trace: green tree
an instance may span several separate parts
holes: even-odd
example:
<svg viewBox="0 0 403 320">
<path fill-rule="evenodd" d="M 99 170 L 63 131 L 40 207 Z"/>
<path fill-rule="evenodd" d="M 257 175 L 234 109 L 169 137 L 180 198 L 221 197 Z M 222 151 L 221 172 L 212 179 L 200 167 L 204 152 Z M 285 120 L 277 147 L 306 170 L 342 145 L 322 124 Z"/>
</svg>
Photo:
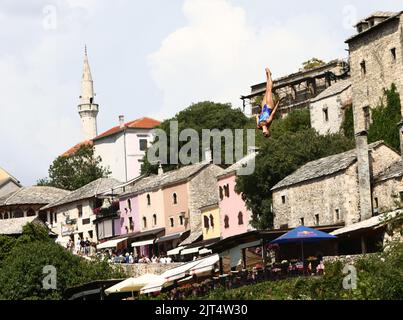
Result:
<svg viewBox="0 0 403 320">
<path fill-rule="evenodd" d="M 347 105 L 344 111 L 344 119 L 341 126 L 341 130 L 344 135 L 348 138 L 353 139 L 354 137 L 354 124 L 353 113 L 353 109 L 352 105 Z"/>
<path fill-rule="evenodd" d="M 326 63 L 322 60 L 317 58 L 313 58 L 304 62 L 303 63 L 303 70 L 309 70 L 323 65 Z"/>
<path fill-rule="evenodd" d="M 346 151 L 354 147 L 354 142 L 340 134 L 334 134 L 322 136 L 317 133 L 314 129 L 310 128 L 309 110 L 293 111 L 285 119 L 275 121 L 272 126 L 272 138 L 264 140 L 260 146 L 260 150 L 255 163 L 255 170 L 253 174 L 248 176 L 239 176 L 237 179 L 236 191 L 243 194 L 247 207 L 254 213 L 252 224 L 260 230 L 273 227 L 272 196 L 271 188 L 280 181 L 306 163 L 323 157 Z"/>
<path fill-rule="evenodd" d="M 201 140 L 202 136 L 202 129 L 216 129 L 220 130 L 229 129 L 234 132 L 234 129 L 243 129 L 247 124 L 253 122 L 246 117 L 240 109 L 233 109 L 230 104 L 226 104 L 216 103 L 208 101 L 203 101 L 192 105 L 181 111 L 172 118 L 165 121 L 158 127 L 167 133 L 168 143 L 168 162 L 170 156 L 169 149 L 171 140 L 170 129 L 170 121 L 178 121 L 178 127 L 179 133 L 185 129 L 193 129 L 197 131 L 200 140 L 199 141 L 200 151 L 199 149 L 200 161 L 203 157 L 203 153 Z M 150 164 L 147 160 L 147 156 L 145 156 L 143 160 L 142 171 L 143 174 L 157 173 L 157 165 Z M 178 168 L 178 165 L 163 165 L 164 172 Z M 188 142 L 179 142 L 179 149 L 187 143 Z M 224 141 L 222 141 L 222 154 L 224 154 Z"/>
<path fill-rule="evenodd" d="M 401 104 L 400 97 L 395 84 L 392 84 L 390 89 L 384 90 L 384 99 L 381 99 L 381 104 L 372 110 L 372 122 L 368 131 L 368 138 L 369 142 L 374 142 L 379 140 L 383 140 L 390 146 L 398 150 L 400 149 L 399 131 L 397 125 L 402 118 L 401 113 Z M 386 99 L 386 105 L 383 103 Z"/>
<path fill-rule="evenodd" d="M 82 145 L 75 153 L 68 156 L 60 156 L 54 160 L 49 169 L 49 178 L 41 179 L 37 182 L 37 185 L 44 186 L 51 186 L 68 190 L 75 190 L 99 178 L 106 177 L 110 174 L 110 171 L 101 166 L 102 158 L 94 156 L 94 147 L 89 145 Z"/>
<path fill-rule="evenodd" d="M 112 268 L 107 262 L 95 261 L 88 261 L 71 253 L 45 236 L 47 231 L 43 226 L 28 224 L 24 228 L 22 237 L 15 241 L 0 239 L 0 245 L 9 241 L 3 263 L 0 264 L 0 299 L 14 300 L 31 299 L 62 299 L 66 289 L 73 286 L 96 280 L 100 280 L 114 278 L 121 278 L 125 276 L 120 270 Z M 56 290 L 47 290 L 43 288 L 43 280 L 46 275 L 43 272 L 45 266 L 53 266 L 56 270 Z"/>
</svg>

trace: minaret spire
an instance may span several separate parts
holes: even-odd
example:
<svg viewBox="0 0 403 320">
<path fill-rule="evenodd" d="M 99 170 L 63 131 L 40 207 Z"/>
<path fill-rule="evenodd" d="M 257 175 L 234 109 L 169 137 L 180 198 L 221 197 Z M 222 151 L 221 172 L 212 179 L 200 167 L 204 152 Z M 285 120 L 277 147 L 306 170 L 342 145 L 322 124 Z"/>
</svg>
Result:
<svg viewBox="0 0 403 320">
<path fill-rule="evenodd" d="M 94 138 L 97 134 L 97 126 L 96 119 L 98 112 L 98 105 L 94 103 L 94 98 L 95 96 L 93 86 L 93 82 L 90 68 L 89 63 L 87 50 L 87 46 L 85 44 L 84 59 L 83 70 L 81 82 L 81 91 L 80 100 L 78 108 L 79 113 L 81 118 L 82 128 L 82 135 L 85 140 L 90 140 Z"/>
</svg>

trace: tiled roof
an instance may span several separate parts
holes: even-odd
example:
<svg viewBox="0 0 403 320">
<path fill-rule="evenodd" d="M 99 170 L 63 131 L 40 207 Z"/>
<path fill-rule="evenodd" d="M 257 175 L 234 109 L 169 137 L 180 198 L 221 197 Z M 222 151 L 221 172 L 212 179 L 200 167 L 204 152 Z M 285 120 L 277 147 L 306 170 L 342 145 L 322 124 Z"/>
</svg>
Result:
<svg viewBox="0 0 403 320">
<path fill-rule="evenodd" d="M 42 210 L 51 208 L 81 200 L 91 198 L 102 193 L 122 184 L 121 182 L 115 179 L 111 178 L 100 178 L 76 190 L 69 193 L 69 194 L 62 198 L 50 203 L 46 206 L 42 208 Z"/>
<path fill-rule="evenodd" d="M 4 169 L 0 167 L 0 185 L 2 181 L 3 182 L 6 182 L 4 181 L 12 180 L 16 185 L 21 186 L 20 181 L 19 181 L 13 176 Z"/>
<path fill-rule="evenodd" d="M 33 221 L 39 219 L 35 216 L 31 217 L 16 218 L 0 220 L 0 235 L 18 235 L 22 234 L 23 228 L 26 224 L 33 222 Z"/>
<path fill-rule="evenodd" d="M 343 80 L 335 83 L 328 88 L 322 92 L 316 97 L 311 100 L 312 103 L 315 102 L 319 101 L 326 98 L 333 96 L 342 92 L 351 87 L 351 80 Z"/>
<path fill-rule="evenodd" d="M 271 189 L 272 191 L 314 179 L 330 175 L 336 173 L 340 171 L 345 170 L 355 162 L 357 158 L 356 153 L 356 149 L 352 149 L 352 150 L 342 153 L 327 157 L 314 161 L 308 163 L 304 165 L 281 181 Z M 379 141 L 368 145 L 369 149 L 372 150 L 381 145 L 384 141 Z"/>
<path fill-rule="evenodd" d="M 372 18 L 388 18 L 396 15 L 398 13 L 396 12 L 390 12 L 378 11 L 365 18 L 360 20 L 356 25 L 356 26 L 361 23 L 366 22 Z"/>
<path fill-rule="evenodd" d="M 225 176 L 234 172 L 234 173 L 245 166 L 251 161 L 253 161 L 256 157 L 257 153 L 255 152 L 249 154 L 237 162 L 226 169 L 216 177 L 219 178 Z"/>
<path fill-rule="evenodd" d="M 398 161 L 393 164 L 388 168 L 380 173 L 374 178 L 375 182 L 378 182 L 401 177 L 403 176 L 403 161 Z"/>
<path fill-rule="evenodd" d="M 200 224 L 196 227 L 194 231 L 192 231 L 188 237 L 182 242 L 178 245 L 181 246 L 188 245 L 198 240 L 203 235 L 202 230 L 202 226 L 200 221 Z"/>
<path fill-rule="evenodd" d="M 109 136 L 120 132 L 127 128 L 142 129 L 152 129 L 156 127 L 161 124 L 161 122 L 152 118 L 144 117 L 143 118 L 137 119 L 133 121 L 126 123 L 123 128 L 119 126 L 116 126 L 99 135 L 92 140 L 95 140 Z"/>
<path fill-rule="evenodd" d="M 14 205 L 33 204 L 41 204 L 45 205 L 52 202 L 56 201 L 70 193 L 69 191 L 64 190 L 52 187 L 42 186 L 34 186 L 30 187 L 24 187 L 18 190 L 0 198 L 0 206 Z"/>
<path fill-rule="evenodd" d="M 78 151 L 81 146 L 87 145 L 91 145 L 94 143 L 90 140 L 86 140 L 86 141 L 81 142 L 77 144 L 65 152 L 60 156 L 65 157 L 67 157 L 72 155 Z"/>
<path fill-rule="evenodd" d="M 135 185 L 131 187 L 124 193 L 120 195 L 123 196 L 143 192 L 154 189 L 154 188 L 166 186 L 189 178 L 203 169 L 211 165 L 207 163 L 198 163 L 191 165 L 182 167 L 182 168 L 164 173 L 161 175 L 153 175 L 142 179 L 138 181 Z"/>
</svg>

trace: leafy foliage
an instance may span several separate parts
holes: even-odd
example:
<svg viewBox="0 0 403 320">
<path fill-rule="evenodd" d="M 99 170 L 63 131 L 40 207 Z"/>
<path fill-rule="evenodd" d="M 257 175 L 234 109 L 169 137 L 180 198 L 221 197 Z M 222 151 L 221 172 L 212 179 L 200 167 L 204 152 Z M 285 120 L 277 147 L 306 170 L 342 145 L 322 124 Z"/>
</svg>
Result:
<svg viewBox="0 0 403 320">
<path fill-rule="evenodd" d="M 254 174 L 247 176 L 239 176 L 237 179 L 236 191 L 243 194 L 245 200 L 248 208 L 252 211 L 254 215 L 252 223 L 254 227 L 261 229 L 271 228 L 273 226 L 272 199 L 271 188 L 280 181 L 306 163 L 320 158 L 346 151 L 354 147 L 354 142 L 340 134 L 333 134 L 322 136 L 317 133 L 314 129 L 310 128 L 309 110 L 298 110 L 290 113 L 285 119 L 275 121 L 272 126 L 272 138 L 261 141 L 259 154 L 256 158 Z"/>
<path fill-rule="evenodd" d="M 345 111 L 344 118 L 341 126 L 342 132 L 347 138 L 354 139 L 354 124 L 353 109 L 352 105 L 348 105 L 350 106 L 346 106 Z"/>
<path fill-rule="evenodd" d="M 100 178 L 107 177 L 111 172 L 101 166 L 101 157 L 94 157 L 94 147 L 89 145 L 82 145 L 74 154 L 67 156 L 60 156 L 54 160 L 49 169 L 49 178 L 41 179 L 37 182 L 37 185 L 44 186 L 51 186 L 68 190 L 75 190 L 91 182 Z"/>
<path fill-rule="evenodd" d="M 203 101 L 192 105 L 181 111 L 172 118 L 164 121 L 159 127 L 167 133 L 168 143 L 168 161 L 170 157 L 169 149 L 171 144 L 170 123 L 172 121 L 178 121 L 178 128 L 179 132 L 188 128 L 196 130 L 200 139 L 199 141 L 200 151 L 199 149 L 200 161 L 203 157 L 203 153 L 201 140 L 202 136 L 202 129 L 216 129 L 220 130 L 229 129 L 234 133 L 234 129 L 243 129 L 247 123 L 252 121 L 246 117 L 240 109 L 233 109 L 230 104 L 226 104 L 216 103 L 208 101 Z M 158 166 L 150 164 L 147 160 L 147 156 L 143 158 L 142 173 L 144 174 L 157 173 Z M 164 172 L 178 168 L 176 164 L 170 165 L 163 165 Z M 224 141 L 222 141 L 222 159 L 224 159 L 223 155 L 225 150 L 224 145 Z M 180 148 L 188 142 L 179 142 L 178 147 Z"/>
<path fill-rule="evenodd" d="M 23 236 L 16 240 L 5 237 L 0 238 L 1 249 L 8 248 L 5 251 L 1 250 L 3 258 L 0 267 L 0 299 L 18 300 L 25 299 L 61 299 L 66 289 L 72 286 L 81 284 L 95 280 L 99 280 L 111 278 L 120 278 L 124 276 L 121 271 L 112 268 L 107 262 L 89 261 L 74 255 L 44 235 L 47 233 L 46 229 L 38 225 L 28 224 L 24 229 Z M 55 266 L 57 273 L 57 288 L 54 290 L 44 290 L 42 282 L 47 273 L 43 273 L 44 266 Z"/>
<path fill-rule="evenodd" d="M 399 300 L 403 299 L 403 243 L 395 243 L 392 249 L 378 255 L 363 256 L 355 264 L 358 276 L 357 283 L 357 289 L 352 289 L 348 290 L 343 288 L 343 279 L 346 275 L 342 272 L 344 264 L 340 261 L 326 263 L 326 272 L 324 276 L 319 277 L 295 278 L 277 281 L 270 281 L 230 290 L 224 289 L 218 289 L 213 291 L 206 297 L 201 298 L 205 300 L 287 300 L 291 299 L 300 300 L 338 300 L 342 299 L 367 300 Z"/>
<path fill-rule="evenodd" d="M 389 145 L 397 150 L 400 150 L 399 130 L 397 129 L 397 125 L 402 118 L 401 113 L 401 104 L 400 97 L 395 84 L 392 84 L 391 88 L 384 91 L 384 99 L 381 99 L 381 104 L 372 110 L 372 122 L 368 131 L 368 138 L 369 142 L 374 142 L 380 140 L 384 140 Z M 386 100 L 386 105 L 384 104 L 384 100 Z"/>
<path fill-rule="evenodd" d="M 326 63 L 322 60 L 317 58 L 313 58 L 304 62 L 303 63 L 303 70 L 309 70 L 323 65 Z"/>
</svg>

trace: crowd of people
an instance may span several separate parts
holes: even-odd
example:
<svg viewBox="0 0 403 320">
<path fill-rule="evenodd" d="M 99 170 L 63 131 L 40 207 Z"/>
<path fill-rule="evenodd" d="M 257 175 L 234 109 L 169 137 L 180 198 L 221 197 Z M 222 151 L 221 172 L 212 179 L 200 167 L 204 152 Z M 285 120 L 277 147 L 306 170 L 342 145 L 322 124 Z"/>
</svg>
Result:
<svg viewBox="0 0 403 320">
<path fill-rule="evenodd" d="M 132 252 L 116 252 L 111 250 L 107 250 L 99 254 L 99 258 L 102 260 L 106 260 L 111 263 L 136 264 L 134 263 L 151 264 L 169 264 L 174 262 L 172 257 L 168 256 L 165 254 L 161 254 L 158 256 L 154 255 L 150 258 L 145 255 L 137 255 Z"/>
<path fill-rule="evenodd" d="M 91 256 L 95 254 L 96 250 L 96 244 L 91 241 L 87 237 L 85 240 L 82 238 L 78 238 L 78 242 L 75 242 L 71 239 L 70 238 L 66 246 L 66 249 L 74 254 L 82 256 Z"/>
</svg>

